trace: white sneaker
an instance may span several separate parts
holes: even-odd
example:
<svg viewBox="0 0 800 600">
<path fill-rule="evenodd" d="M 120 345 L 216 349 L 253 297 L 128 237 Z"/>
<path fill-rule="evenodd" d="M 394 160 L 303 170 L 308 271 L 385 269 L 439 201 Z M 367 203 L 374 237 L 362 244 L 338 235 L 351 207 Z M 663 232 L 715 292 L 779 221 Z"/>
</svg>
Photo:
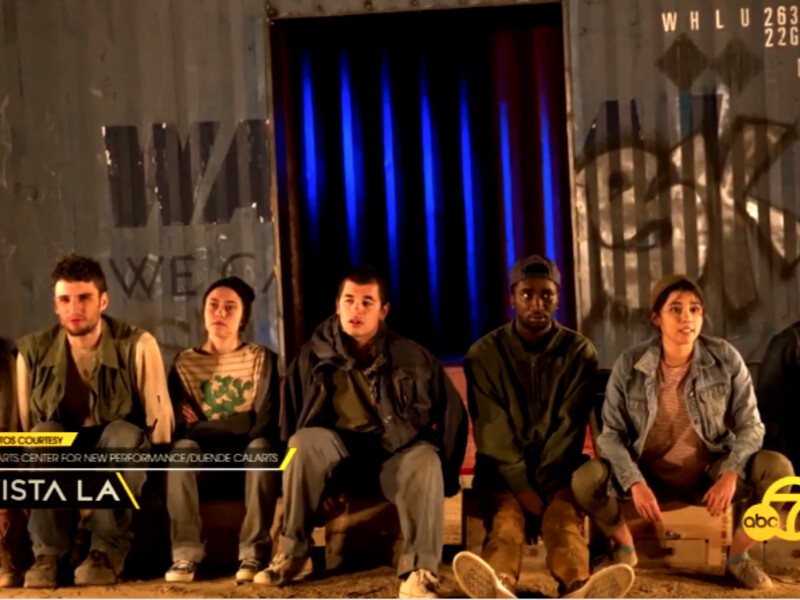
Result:
<svg viewBox="0 0 800 600">
<path fill-rule="evenodd" d="M 452 565 L 453 570 L 457 583 L 470 598 L 496 598 L 513 599 L 517 597 L 500 579 L 490 565 L 476 554 L 466 551 L 462 551 L 455 556 Z"/>
<path fill-rule="evenodd" d="M 631 588 L 635 579 L 634 570 L 627 564 L 614 564 L 595 573 L 578 588 L 561 597 L 568 598 L 623 598 Z"/>
<path fill-rule="evenodd" d="M 165 581 L 173 583 L 186 583 L 193 582 L 199 564 L 189 560 L 176 560 L 165 574 Z"/>
<path fill-rule="evenodd" d="M 424 569 L 420 569 L 411 573 L 405 581 L 400 585 L 399 594 L 399 598 L 404 599 L 432 599 L 439 598 L 437 589 L 439 584 L 438 578 L 429 571 Z"/>
<path fill-rule="evenodd" d="M 262 570 L 263 566 L 260 560 L 252 558 L 250 559 L 244 559 L 240 561 L 240 564 L 235 576 L 237 583 L 249 583 L 253 581 L 257 573 L 258 573 Z"/>
<path fill-rule="evenodd" d="M 738 583 L 748 589 L 769 589 L 773 587 L 773 582 L 760 565 L 748 556 L 733 566 L 727 562 L 726 569 L 727 573 L 737 580 Z"/>
<path fill-rule="evenodd" d="M 253 583 L 258 584 L 274 586 L 282 586 L 302 579 L 313 571 L 313 564 L 310 557 L 290 557 L 283 553 L 279 552 L 272 559 L 268 566 L 254 575 Z"/>
</svg>

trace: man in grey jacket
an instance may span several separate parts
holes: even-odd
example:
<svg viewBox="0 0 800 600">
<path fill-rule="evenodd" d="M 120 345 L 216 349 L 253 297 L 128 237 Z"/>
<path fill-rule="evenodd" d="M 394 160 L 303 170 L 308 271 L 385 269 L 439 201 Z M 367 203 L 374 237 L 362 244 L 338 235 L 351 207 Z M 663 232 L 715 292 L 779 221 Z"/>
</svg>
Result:
<svg viewBox="0 0 800 600">
<path fill-rule="evenodd" d="M 341 483 L 339 466 L 348 463 L 359 473 L 361 484 L 373 483 L 384 497 L 396 505 L 405 544 L 397 569 L 400 580 L 399 598 L 437 598 L 437 574 L 443 547 L 443 498 L 459 492 L 458 474 L 465 452 L 468 420 L 462 401 L 439 361 L 421 346 L 388 330 L 384 322 L 390 308 L 384 279 L 371 267 L 357 267 L 341 280 L 336 300 L 336 314 L 321 324 L 300 351 L 288 370 L 282 421 L 283 436 L 296 453 L 284 472 L 283 489 L 285 507 L 280 549 L 268 567 L 255 576 L 255 584 L 286 585 L 300 575 L 310 549 L 313 516 L 319 512 L 326 487 Z"/>
</svg>

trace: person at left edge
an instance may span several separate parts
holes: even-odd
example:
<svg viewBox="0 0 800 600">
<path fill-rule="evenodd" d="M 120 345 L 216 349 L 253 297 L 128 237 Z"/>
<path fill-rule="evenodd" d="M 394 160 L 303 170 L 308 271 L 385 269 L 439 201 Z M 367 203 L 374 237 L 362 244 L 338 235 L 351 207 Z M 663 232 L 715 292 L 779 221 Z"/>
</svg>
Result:
<svg viewBox="0 0 800 600">
<path fill-rule="evenodd" d="M 58 325 L 18 339 L 17 378 L 20 421 L 24 431 L 47 432 L 77 431 L 83 447 L 147 450 L 151 444 L 169 444 L 174 426 L 174 417 L 167 390 L 164 366 L 157 341 L 150 333 L 104 314 L 110 302 L 106 279 L 99 263 L 89 258 L 72 254 L 59 261 L 53 270 L 51 280 Z M 74 570 L 75 585 L 111 585 L 116 583 L 132 541 L 130 529 L 132 510 L 94 509 L 88 524 L 91 540 L 89 556 Z M 25 576 L 24 586 L 30 588 L 50 588 L 58 586 L 58 563 L 70 550 L 70 510 L 34 509 L 31 513 L 28 528 L 33 547 L 34 563 Z M 146 477 L 144 470 L 124 473 L 127 484 L 136 496 L 140 493 Z"/>
<path fill-rule="evenodd" d="M 25 529 L 26 525 L 26 516 L 23 509 L 16 508 L 0 509 L 0 588 L 17 587 L 21 585 L 26 552 L 27 536 Z M 11 341 L 0 338 L 0 432 L 19 432 L 19 419 L 14 382 L 16 349 Z"/>
</svg>

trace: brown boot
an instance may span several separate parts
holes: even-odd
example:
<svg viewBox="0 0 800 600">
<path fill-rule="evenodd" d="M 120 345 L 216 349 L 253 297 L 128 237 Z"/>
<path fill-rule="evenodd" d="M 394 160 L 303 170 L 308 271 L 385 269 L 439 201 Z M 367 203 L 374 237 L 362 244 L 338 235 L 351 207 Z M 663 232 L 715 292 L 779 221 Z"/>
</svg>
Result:
<svg viewBox="0 0 800 600">
<path fill-rule="evenodd" d="M 95 549 L 90 551 L 89 556 L 75 569 L 74 576 L 74 582 L 76 586 L 87 585 L 115 585 L 118 581 L 117 574 L 112 567 L 107 553 Z"/>
<path fill-rule="evenodd" d="M 24 573 L 19 559 L 22 551 L 22 536 L 25 526 L 25 520 L 23 514 L 14 510 L 0 510 L 0 588 L 21 587 L 23 583 Z"/>
<path fill-rule="evenodd" d="M 23 583 L 23 574 L 14 562 L 12 552 L 5 540 L 0 540 L 0 588 L 6 588 L 21 587 Z"/>
</svg>

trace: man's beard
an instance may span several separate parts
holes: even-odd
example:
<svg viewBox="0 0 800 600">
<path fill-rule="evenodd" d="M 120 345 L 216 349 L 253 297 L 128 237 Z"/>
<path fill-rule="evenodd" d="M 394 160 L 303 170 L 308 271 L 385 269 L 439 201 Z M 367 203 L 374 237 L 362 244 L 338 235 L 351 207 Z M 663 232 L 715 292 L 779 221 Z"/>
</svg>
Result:
<svg viewBox="0 0 800 600">
<path fill-rule="evenodd" d="M 76 337 L 82 337 L 88 335 L 94 331 L 99 321 L 99 319 L 92 323 L 88 323 L 76 329 L 73 329 L 66 325 L 64 327 L 71 336 Z"/>
<path fill-rule="evenodd" d="M 552 323 L 552 318 L 542 322 L 537 322 L 523 321 L 522 325 L 529 331 L 535 333 L 539 333 L 545 331 L 551 327 Z"/>
</svg>

